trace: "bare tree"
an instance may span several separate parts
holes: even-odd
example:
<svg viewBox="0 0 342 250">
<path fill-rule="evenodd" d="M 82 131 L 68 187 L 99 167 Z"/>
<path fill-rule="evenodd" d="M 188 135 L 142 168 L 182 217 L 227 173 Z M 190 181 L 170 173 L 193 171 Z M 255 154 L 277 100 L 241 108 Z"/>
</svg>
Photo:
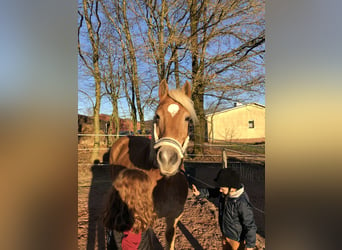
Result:
<svg viewBox="0 0 342 250">
<path fill-rule="evenodd" d="M 122 52 L 123 54 L 125 68 L 123 72 L 122 77 L 124 83 L 124 87 L 127 99 L 130 105 L 130 109 L 133 123 L 133 127 L 135 134 L 137 131 L 137 111 L 140 119 L 140 126 L 142 131 L 145 132 L 144 119 L 144 114 L 141 100 L 140 91 L 140 86 L 138 74 L 138 65 L 137 61 L 136 50 L 131 32 L 133 24 L 130 24 L 127 12 L 127 0 L 121 0 L 119 1 L 112 2 L 108 1 L 101 1 L 103 9 L 104 9 L 106 16 L 111 22 L 114 28 L 120 36 Z M 128 83 L 131 82 L 131 88 L 129 93 Z"/>
<path fill-rule="evenodd" d="M 102 66 L 103 75 L 102 80 L 104 84 L 106 92 L 109 97 L 110 101 L 112 105 L 112 111 L 111 118 L 109 121 L 109 128 L 107 132 L 108 133 L 107 146 L 110 147 L 113 142 L 113 138 L 111 135 L 115 134 L 115 139 L 117 139 L 119 135 L 120 127 L 120 123 L 118 103 L 120 96 L 121 70 L 120 63 L 117 46 L 116 40 L 112 33 L 108 30 L 106 33 L 107 43 L 103 47 L 102 51 L 107 60 L 105 60 Z"/>
<path fill-rule="evenodd" d="M 159 81 L 173 78 L 178 88 L 180 84 L 180 79 L 192 79 L 192 97 L 199 120 L 195 127 L 195 153 L 202 153 L 201 145 L 204 140 L 206 123 L 204 105 L 205 96 L 219 100 L 231 100 L 241 98 L 241 94 L 249 92 L 253 93 L 263 89 L 263 60 L 255 58 L 262 56 L 264 52 L 263 44 L 265 40 L 264 33 L 264 22 L 263 18 L 264 2 L 259 0 L 226 1 L 194 0 L 158 1 L 146 0 L 138 2 L 134 13 L 145 23 L 146 29 L 142 28 L 141 36 L 145 38 L 145 54 L 154 64 Z M 258 74 L 256 70 L 258 66 L 262 70 Z"/>
<path fill-rule="evenodd" d="M 177 89 L 180 87 L 180 82 L 181 74 L 179 61 L 184 59 L 179 53 L 181 48 L 184 49 L 184 45 L 186 42 L 186 38 L 184 35 L 186 28 L 186 24 L 188 21 L 186 9 L 186 5 L 184 0 L 166 1 L 167 0 L 157 1 L 147 0 L 138 2 L 135 14 L 143 21 L 142 26 L 146 26 L 147 32 L 141 34 L 146 36 L 145 43 L 145 55 L 154 63 L 158 77 L 158 83 L 165 79 L 168 81 L 174 75 Z"/>
<path fill-rule="evenodd" d="M 91 73 L 94 79 L 95 83 L 95 102 L 93 115 L 94 119 L 94 135 L 95 133 L 93 152 L 91 157 L 91 161 L 94 161 L 99 158 L 100 138 L 98 135 L 100 132 L 100 121 L 99 117 L 101 98 L 101 77 L 99 65 L 99 60 L 100 52 L 99 54 L 100 36 L 101 22 L 99 14 L 99 2 L 96 0 L 82 0 L 82 8 L 80 8 L 78 12 L 80 17 L 79 21 L 78 34 L 78 49 L 79 55 L 81 59 L 86 67 Z M 85 21 L 86 26 L 89 40 L 91 48 L 91 60 L 89 60 L 85 57 L 81 48 L 80 35 L 80 31 L 83 25 L 83 21 Z"/>
<path fill-rule="evenodd" d="M 211 89 L 211 92 L 224 91 L 218 87 L 220 86 L 220 79 L 224 81 L 230 78 L 233 70 L 242 74 L 247 74 L 252 64 L 247 61 L 261 54 L 265 51 L 258 47 L 264 44 L 265 39 L 264 28 L 262 16 L 263 5 L 262 1 L 230 1 L 188 0 L 188 4 L 190 19 L 190 31 L 189 44 L 192 60 L 191 74 L 193 90 L 192 95 L 196 111 L 199 119 L 199 123 L 195 128 L 195 153 L 202 153 L 200 146 L 204 142 L 205 128 L 204 97 Z M 225 90 L 231 90 L 242 89 L 246 92 L 252 83 L 258 83 L 253 75 L 251 82 L 238 82 L 235 87 L 233 82 L 225 82 Z M 226 44 L 224 39 L 232 43 L 232 45 Z M 250 28 L 250 32 L 245 32 Z M 211 46 L 210 51 L 207 46 Z"/>
<path fill-rule="evenodd" d="M 144 108 L 155 105 L 156 101 L 154 88 L 162 79 L 166 79 L 177 87 L 183 82 L 190 79 L 192 83 L 192 97 L 199 121 L 195 128 L 195 153 L 202 153 L 201 146 L 204 141 L 206 130 L 205 108 L 211 103 L 215 103 L 217 109 L 219 105 L 227 105 L 232 101 L 248 100 L 252 95 L 263 94 L 264 88 L 264 66 L 263 58 L 265 50 L 264 46 L 265 40 L 264 0 L 180 0 L 170 1 L 162 0 L 158 1 L 146 0 L 139 1 L 125 0 L 112 1 L 106 0 L 101 0 L 103 15 L 111 22 L 111 28 L 117 37 L 118 57 L 121 61 L 116 63 L 121 66 L 116 68 L 119 73 L 112 76 L 123 89 L 130 107 L 131 116 L 136 128 L 138 117 L 144 130 Z"/>
</svg>

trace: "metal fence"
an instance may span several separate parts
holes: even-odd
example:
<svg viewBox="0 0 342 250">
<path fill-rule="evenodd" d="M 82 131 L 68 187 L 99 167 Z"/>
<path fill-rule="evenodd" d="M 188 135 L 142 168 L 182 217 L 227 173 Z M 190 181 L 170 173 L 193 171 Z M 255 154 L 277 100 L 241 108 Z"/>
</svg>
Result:
<svg viewBox="0 0 342 250">
<path fill-rule="evenodd" d="M 228 150 L 230 153 L 227 158 L 227 166 L 233 169 L 239 173 L 242 182 L 245 183 L 247 182 L 253 189 L 257 186 L 264 186 L 265 180 L 265 165 L 263 160 L 259 163 L 251 162 L 250 163 L 248 159 L 255 157 L 260 157 L 264 159 L 264 155 L 258 155 L 244 154 L 236 151 Z M 186 167 L 198 170 L 205 168 L 212 168 L 211 175 L 215 175 L 218 169 L 222 168 L 222 163 L 218 162 L 222 160 L 222 154 L 210 154 L 202 156 L 202 158 L 207 159 L 219 159 L 219 161 L 212 162 L 208 161 L 192 161 L 191 158 L 195 155 L 188 155 L 185 159 L 185 163 Z M 78 165 L 81 166 L 89 167 L 94 165 L 94 163 L 91 163 L 85 160 L 80 160 L 80 156 L 83 156 L 83 154 L 88 154 L 94 150 L 89 146 L 84 145 L 79 147 L 78 151 L 79 157 L 79 161 Z M 263 208 L 264 194 L 263 195 L 263 202 L 259 203 L 254 204 L 254 209 L 264 215 L 264 211 L 260 208 Z M 110 151 L 110 147 L 100 147 L 100 152 L 104 154 Z M 106 162 L 101 162 L 96 165 L 101 166 L 107 166 L 110 165 Z M 219 146 L 224 149 L 226 145 Z M 253 195 L 249 198 L 253 198 Z"/>
<path fill-rule="evenodd" d="M 264 166 L 253 163 L 239 162 L 229 162 L 228 165 L 230 167 L 240 174 L 241 178 L 250 182 L 261 182 L 265 181 L 265 168 Z"/>
<path fill-rule="evenodd" d="M 252 182 L 261 182 L 265 180 L 265 167 L 264 162 L 265 158 L 264 154 L 249 154 L 234 150 L 236 145 L 220 144 L 207 144 L 207 143 L 200 146 L 207 148 L 219 148 L 228 152 L 229 152 L 228 158 L 228 167 L 230 167 L 237 171 L 243 179 Z M 185 159 L 186 161 L 190 161 L 194 158 L 199 157 L 202 163 L 215 161 L 216 162 L 222 160 L 222 154 L 214 154 L 209 154 L 202 155 L 190 154 L 186 154 Z M 92 146 L 84 144 L 79 144 L 78 153 L 81 154 L 86 154 L 94 150 L 93 149 Z M 104 153 L 109 151 L 111 147 L 106 147 L 106 145 L 102 145 L 100 149 L 99 147 L 100 152 Z M 78 134 L 79 138 L 82 137 L 92 137 L 97 134 Z M 82 161 L 77 165 L 92 165 L 92 163 Z M 253 162 L 249 161 L 252 159 L 258 159 L 257 163 Z M 113 135 L 108 135 L 100 134 L 99 136 L 105 137 L 106 136 L 115 136 Z M 260 146 L 258 145 L 249 145 L 252 146 Z M 193 146 L 194 144 L 190 145 Z"/>
</svg>

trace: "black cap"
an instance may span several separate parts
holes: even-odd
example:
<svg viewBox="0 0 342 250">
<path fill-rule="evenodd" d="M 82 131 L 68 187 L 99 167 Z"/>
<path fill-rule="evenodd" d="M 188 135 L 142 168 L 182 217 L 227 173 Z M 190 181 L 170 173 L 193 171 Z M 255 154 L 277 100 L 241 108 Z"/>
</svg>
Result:
<svg viewBox="0 0 342 250">
<path fill-rule="evenodd" d="M 230 168 L 225 168 L 220 170 L 215 180 L 214 179 L 215 183 L 216 181 L 217 187 L 221 187 L 240 188 L 241 184 L 240 182 L 240 178 L 239 174 Z"/>
</svg>

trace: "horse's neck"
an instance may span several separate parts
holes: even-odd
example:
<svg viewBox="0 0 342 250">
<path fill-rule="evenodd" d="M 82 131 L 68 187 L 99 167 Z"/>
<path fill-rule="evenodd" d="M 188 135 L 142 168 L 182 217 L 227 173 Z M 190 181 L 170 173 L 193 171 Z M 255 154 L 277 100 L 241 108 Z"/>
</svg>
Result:
<svg viewBox="0 0 342 250">
<path fill-rule="evenodd" d="M 158 164 L 157 162 L 155 149 L 153 148 L 154 144 L 154 140 L 152 139 L 150 140 L 149 149 L 149 153 L 148 160 L 153 166 L 153 168 L 158 168 Z"/>
</svg>

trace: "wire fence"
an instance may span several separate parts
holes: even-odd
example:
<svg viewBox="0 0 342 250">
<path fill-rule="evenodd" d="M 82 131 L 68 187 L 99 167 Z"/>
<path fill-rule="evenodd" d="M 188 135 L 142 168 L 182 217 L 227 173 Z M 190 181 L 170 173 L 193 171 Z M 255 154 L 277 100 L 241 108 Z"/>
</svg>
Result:
<svg viewBox="0 0 342 250">
<path fill-rule="evenodd" d="M 196 144 L 190 140 L 189 147 L 196 147 L 194 146 L 210 149 L 217 149 L 217 148 L 228 151 L 230 153 L 230 157 L 234 157 L 255 158 L 259 158 L 263 159 L 265 157 L 264 153 L 248 153 L 237 150 L 242 144 L 221 143 L 223 144 L 216 143 L 214 144 L 206 142 L 202 144 Z M 91 147 L 93 141 L 92 139 L 85 141 L 80 141 L 80 138 L 97 136 L 102 137 L 117 137 L 117 135 L 97 134 L 78 134 L 79 140 L 79 146 L 78 151 L 83 151 L 87 152 L 95 150 Z M 101 147 L 96 150 L 110 150 L 110 146 L 108 146 L 108 142 L 106 139 L 102 139 L 102 142 L 99 143 Z M 264 151 L 264 144 L 248 144 L 248 148 L 252 149 L 259 148 L 259 151 Z M 220 154 L 206 153 L 204 156 L 207 157 L 210 159 L 214 157 L 219 157 L 222 155 Z M 202 156 L 204 155 L 200 155 L 187 152 L 186 157 L 190 158 L 194 158 L 198 156 Z M 133 136 L 148 137 L 147 135 L 142 135 L 138 134 Z M 125 137 L 128 135 L 119 135 L 119 137 Z"/>
<path fill-rule="evenodd" d="M 265 159 L 265 154 L 255 153 L 250 153 L 243 152 L 238 150 L 241 144 L 213 144 L 209 143 L 197 144 L 190 142 L 188 148 L 199 146 L 203 148 L 209 150 L 205 150 L 204 154 L 196 154 L 190 150 L 185 155 L 184 161 L 193 161 L 208 162 L 219 161 L 223 160 L 221 151 L 223 150 L 228 153 L 228 159 L 233 161 L 237 159 L 243 161 L 256 162 L 264 165 Z M 238 171 L 244 176 L 248 179 L 252 179 L 253 174 L 251 174 L 252 171 L 250 166 L 246 166 L 246 162 L 242 166 L 242 162 L 230 162 L 230 165 Z M 92 145 L 91 141 L 87 141 L 82 144 L 79 140 L 78 154 L 88 154 L 95 150 Z M 115 136 L 117 135 L 97 134 L 78 134 L 79 138 L 82 137 L 89 137 L 100 136 L 104 137 Z M 108 153 L 111 147 L 106 145 L 106 142 L 99 146 L 101 147 L 96 149 L 100 152 L 104 153 Z M 248 144 L 248 148 L 261 147 L 260 151 L 264 151 L 264 144 Z M 85 165 L 88 166 L 92 164 L 88 162 L 79 161 L 79 166 Z M 145 135 L 135 135 L 138 136 L 147 136 Z M 119 135 L 124 137 L 128 135 L 126 135 Z"/>
<path fill-rule="evenodd" d="M 125 137 L 129 135 L 134 136 L 147 137 L 151 137 L 151 134 L 136 134 L 130 133 L 132 134 L 121 134 L 117 135 L 115 134 L 94 134 L 80 133 L 76 135 L 80 137 L 93 137 L 97 136 L 102 137 Z M 215 143 L 217 144 L 212 144 L 213 147 L 218 146 L 228 145 L 226 144 L 228 143 L 222 144 Z M 264 146 L 261 144 L 256 144 L 252 145 L 252 144 L 249 146 L 253 146 L 257 147 Z M 232 144 L 229 146 L 238 146 L 233 144 Z M 222 141 L 220 142 L 224 142 L 226 141 Z"/>
<path fill-rule="evenodd" d="M 265 154 L 254 154 L 246 153 L 236 150 L 235 149 L 236 145 L 222 144 L 212 144 L 206 143 L 199 146 L 208 148 L 212 148 L 216 149 L 212 152 L 222 152 L 219 150 L 224 150 L 227 152 L 228 166 L 238 172 L 242 180 L 249 183 L 253 186 L 264 186 L 265 178 Z M 193 154 L 187 154 L 185 157 L 185 162 L 191 162 L 195 167 L 199 167 L 204 164 L 213 165 L 220 167 L 222 167 L 222 153 L 208 153 L 199 157 L 199 155 Z M 87 159 L 86 154 L 90 154 L 94 150 L 92 144 L 79 144 L 78 152 L 79 158 L 78 166 L 87 167 L 95 166 L 94 164 L 84 159 Z M 105 154 L 109 152 L 111 147 L 103 146 L 98 149 L 98 150 Z M 257 207 L 253 206 L 255 210 L 263 214 L 265 212 L 260 208 L 262 204 L 257 204 L 256 203 Z M 90 137 L 95 136 L 95 134 L 78 134 L 79 137 Z M 95 165 L 105 167 L 110 165 L 105 162 L 99 163 Z M 259 159 L 259 163 L 252 162 L 248 162 L 248 159 Z M 200 159 L 198 162 L 191 160 L 197 157 Z M 258 147 L 259 145 L 248 145 Z M 98 135 L 101 136 L 109 136 L 107 135 Z M 193 146 L 193 143 L 188 146 Z M 139 136 L 145 136 L 144 134 Z M 215 162 L 212 160 L 215 159 Z M 261 145 L 263 147 L 265 145 Z"/>
</svg>

